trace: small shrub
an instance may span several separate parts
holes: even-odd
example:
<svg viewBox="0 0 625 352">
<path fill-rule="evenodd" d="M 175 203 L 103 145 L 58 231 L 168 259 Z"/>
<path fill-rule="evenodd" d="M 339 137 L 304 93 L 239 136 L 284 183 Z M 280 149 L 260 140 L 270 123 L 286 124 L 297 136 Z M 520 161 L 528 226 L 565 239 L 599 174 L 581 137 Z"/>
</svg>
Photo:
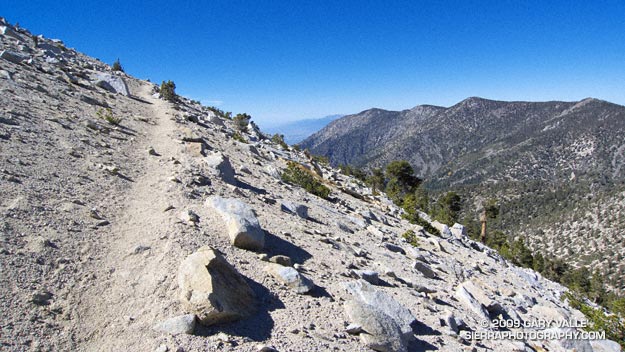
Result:
<svg viewBox="0 0 625 352">
<path fill-rule="evenodd" d="M 251 119 L 251 116 L 245 113 L 241 113 L 236 115 L 233 119 L 233 120 L 235 124 L 235 128 L 242 132 L 247 132 L 248 126 Z"/>
<path fill-rule="evenodd" d="M 271 139 L 273 142 L 281 146 L 283 148 L 281 149 L 287 150 L 289 149 L 288 145 L 284 140 L 284 135 L 279 134 L 275 133 Z"/>
<path fill-rule="evenodd" d="M 118 125 L 121 123 L 122 119 L 121 117 L 117 117 L 113 116 L 112 110 L 108 107 L 105 111 L 101 108 L 97 110 L 96 114 L 98 118 L 106 120 L 109 123 L 113 125 Z"/>
<path fill-rule="evenodd" d="M 416 233 L 412 230 L 408 230 L 402 234 L 402 237 L 410 244 L 415 247 L 417 247 L 419 246 L 419 242 L 416 236 Z"/>
<path fill-rule="evenodd" d="M 287 165 L 287 169 L 282 173 L 281 178 L 284 182 L 300 186 L 310 193 L 318 196 L 324 199 L 328 198 L 331 191 L 330 189 L 321 183 L 316 175 L 302 165 L 292 161 L 289 161 Z"/>
<path fill-rule="evenodd" d="M 113 63 L 112 68 L 113 71 L 117 71 L 124 72 L 123 67 L 121 65 L 119 58 Z"/>
<path fill-rule="evenodd" d="M 585 330 L 590 331 L 605 332 L 605 337 L 610 340 L 616 341 L 625 349 L 625 322 L 623 321 L 623 317 L 613 314 L 608 315 L 600 308 L 594 308 L 584 302 L 583 298 L 574 295 L 570 292 L 566 292 L 562 297 L 562 299 L 567 299 L 572 307 L 582 312 L 588 320 L 589 324 Z"/>
<path fill-rule="evenodd" d="M 242 143 L 246 143 L 247 145 L 247 142 L 243 136 L 237 131 L 235 131 L 232 136 L 233 139 L 237 141 Z"/>
<path fill-rule="evenodd" d="M 166 100 L 171 102 L 175 102 L 177 100 L 177 96 L 175 92 L 176 87 L 174 82 L 170 80 L 166 81 L 168 82 L 162 81 L 159 92 L 160 97 Z"/>
<path fill-rule="evenodd" d="M 410 222 L 410 223 L 418 225 L 423 227 L 425 231 L 433 235 L 437 236 L 442 237 L 442 235 L 439 230 L 432 226 L 429 222 L 424 219 L 422 219 L 416 212 L 414 213 L 405 213 L 401 216 Z"/>
<path fill-rule="evenodd" d="M 328 166 L 330 165 L 329 158 L 325 156 L 319 155 L 311 155 L 311 159 L 317 163 L 323 165 Z"/>
</svg>

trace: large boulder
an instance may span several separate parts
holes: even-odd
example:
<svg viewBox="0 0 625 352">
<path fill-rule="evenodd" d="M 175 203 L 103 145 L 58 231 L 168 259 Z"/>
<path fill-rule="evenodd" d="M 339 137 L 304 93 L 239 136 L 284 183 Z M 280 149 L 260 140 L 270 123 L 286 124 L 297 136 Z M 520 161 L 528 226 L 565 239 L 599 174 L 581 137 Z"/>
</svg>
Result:
<svg viewBox="0 0 625 352">
<path fill-rule="evenodd" d="M 22 62 L 27 60 L 28 56 L 15 52 L 7 50 L 3 50 L 0 54 L 0 58 L 16 64 L 20 64 Z"/>
<path fill-rule="evenodd" d="M 455 223 L 451 228 L 450 230 L 453 236 L 459 238 L 463 238 L 467 236 L 467 232 L 466 228 L 462 225 L 458 223 Z"/>
<path fill-rule="evenodd" d="M 231 244 L 239 248 L 251 250 L 259 250 L 264 247 L 265 239 L 265 234 L 259 223 L 259 222 L 252 209 L 246 204 L 239 200 L 231 198 L 224 198 L 217 196 L 213 196 L 206 201 L 206 205 L 210 207 L 220 214 L 226 225 Z"/>
<path fill-rule="evenodd" d="M 93 76 L 93 80 L 95 81 L 95 85 L 108 91 L 112 93 L 118 93 L 126 96 L 130 95 L 128 88 L 122 77 L 110 73 L 98 72 Z"/>
<path fill-rule="evenodd" d="M 370 348 L 376 351 L 393 352 L 407 351 L 406 340 L 402 335 L 402 331 L 396 320 L 389 316 L 381 309 L 376 306 L 365 303 L 357 299 L 346 301 L 344 308 L 351 323 L 359 325 L 361 328 L 360 336 L 364 343 Z"/>
<path fill-rule="evenodd" d="M 256 310 L 256 301 L 254 293 L 248 285 L 242 275 L 224 259 L 222 255 L 211 247 L 205 246 L 189 256 L 179 266 L 178 281 L 181 292 L 180 299 L 186 311 L 196 315 L 200 323 L 204 325 L 209 325 L 232 321 L 251 316 Z"/>
<path fill-rule="evenodd" d="M 383 291 L 378 290 L 371 284 L 363 280 L 354 281 L 342 283 L 346 290 L 353 296 L 356 301 L 375 307 L 393 320 L 399 327 L 403 339 L 407 341 L 413 338 L 413 332 L 412 325 L 416 323 L 416 319 L 408 309 L 403 306 L 390 295 Z"/>
<path fill-rule="evenodd" d="M 450 237 L 452 234 L 451 230 L 449 228 L 446 224 L 441 223 L 437 221 L 430 222 L 433 227 L 440 231 L 441 234 L 445 237 Z"/>
<path fill-rule="evenodd" d="M 214 176 L 221 178 L 225 182 L 232 185 L 236 185 L 235 173 L 233 168 L 228 158 L 220 152 L 215 152 L 205 157 L 205 161 L 209 169 L 209 172 Z"/>
</svg>

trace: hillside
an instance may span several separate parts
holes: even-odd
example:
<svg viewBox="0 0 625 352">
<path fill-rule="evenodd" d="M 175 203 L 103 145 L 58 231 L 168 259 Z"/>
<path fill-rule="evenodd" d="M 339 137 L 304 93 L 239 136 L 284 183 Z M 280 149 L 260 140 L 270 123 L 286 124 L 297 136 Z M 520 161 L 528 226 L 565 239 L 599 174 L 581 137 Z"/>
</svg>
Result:
<svg viewBox="0 0 625 352">
<path fill-rule="evenodd" d="M 168 100 L 156 84 L 138 79 L 65 46 L 62 41 L 33 35 L 0 19 L 0 269 L 0 346 L 7 351 L 362 351 L 485 350 L 508 351 L 549 350 L 621 351 L 617 342 L 606 340 L 571 339 L 564 334 L 580 330 L 566 327 L 541 328 L 549 337 L 512 340 L 471 338 L 471 332 L 536 332 L 530 327 L 499 327 L 490 320 L 578 322 L 586 319 L 563 298 L 568 289 L 528 269 L 517 268 L 494 251 L 468 238 L 459 224 L 437 236 L 400 218 L 398 209 L 383 195 L 373 196 L 370 190 L 326 165 L 318 165 L 301 152 L 272 143 L 250 124 L 243 127 L 188 99 L 174 95 Z M 328 198 L 315 197 L 296 184 L 284 182 L 282 175 L 297 170 L 329 190 Z"/>
<path fill-rule="evenodd" d="M 599 269 L 608 276 L 617 291 L 625 288 L 625 275 L 623 235 L 625 207 L 623 199 L 625 188 L 625 107 L 595 99 L 587 99 L 577 102 L 506 102 L 469 98 L 449 108 L 422 106 L 402 111 L 369 110 L 337 120 L 303 142 L 301 146 L 316 154 L 327 156 L 333 165 L 348 164 L 369 168 L 383 166 L 393 160 L 407 159 L 433 193 L 456 190 L 465 196 L 465 206 L 469 212 L 476 210 L 483 199 L 494 198 L 501 202 L 501 217 L 499 226 L 508 233 L 527 236 L 535 250 Z"/>
</svg>

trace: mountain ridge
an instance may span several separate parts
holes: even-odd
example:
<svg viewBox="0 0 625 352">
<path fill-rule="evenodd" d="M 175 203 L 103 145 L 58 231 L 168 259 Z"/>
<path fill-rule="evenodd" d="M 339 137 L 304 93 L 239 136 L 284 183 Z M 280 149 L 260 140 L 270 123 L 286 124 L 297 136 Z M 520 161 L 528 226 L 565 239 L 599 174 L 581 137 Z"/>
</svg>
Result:
<svg viewBox="0 0 625 352">
<path fill-rule="evenodd" d="M 420 111 L 414 116 L 410 116 L 410 110 L 395 111 L 367 110 L 338 120 L 305 140 L 302 145 L 313 153 L 327 156 L 333 165 L 346 164 L 369 168 L 383 167 L 393 160 L 407 159 L 419 176 L 425 179 L 425 186 L 434 193 L 456 189 L 461 190 L 470 204 L 477 200 L 491 197 L 502 200 L 504 230 L 510 233 L 520 234 L 529 240 L 535 250 L 570 259 L 575 256 L 565 254 L 568 249 L 581 252 L 580 257 L 592 258 L 592 252 L 580 242 L 583 236 L 574 234 L 571 226 L 575 221 L 565 214 L 558 218 L 553 218 L 551 208 L 563 200 L 555 199 L 551 192 L 565 193 L 584 206 L 576 207 L 571 204 L 569 210 L 584 219 L 584 209 L 598 209 L 601 205 L 586 201 L 587 197 L 613 199 L 619 214 L 625 214 L 625 207 L 618 196 L 625 178 L 625 107 L 595 98 L 586 98 L 579 101 L 509 102 L 470 97 L 447 108 L 435 109 L 433 114 L 427 116 Z M 608 248 L 616 244 L 618 249 L 610 257 L 603 260 L 580 260 L 579 264 L 596 266 L 607 272 L 617 290 L 625 290 L 624 267 L 614 268 L 624 250 L 623 245 L 615 242 L 614 238 L 620 238 L 620 230 L 625 224 L 618 221 L 612 223 L 599 219 L 599 224 L 586 223 L 582 226 L 594 228 L 598 226 L 607 229 L 600 237 L 598 248 Z M 525 191 L 523 183 L 537 183 L 539 189 L 531 192 L 524 202 L 516 195 Z M 558 237 L 571 238 L 571 247 L 555 246 Z M 540 229 L 550 233 L 547 237 L 535 235 Z M 534 224 L 525 220 L 528 216 L 534 219 Z M 557 231 L 570 226 L 571 230 Z"/>
</svg>

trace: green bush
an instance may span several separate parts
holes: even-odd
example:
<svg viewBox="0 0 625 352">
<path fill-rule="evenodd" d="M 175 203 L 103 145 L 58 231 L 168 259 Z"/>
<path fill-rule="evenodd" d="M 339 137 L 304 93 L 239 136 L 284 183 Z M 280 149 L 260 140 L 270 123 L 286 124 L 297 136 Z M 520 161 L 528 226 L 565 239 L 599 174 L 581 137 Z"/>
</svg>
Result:
<svg viewBox="0 0 625 352">
<path fill-rule="evenodd" d="M 376 168 L 372 170 L 371 175 L 367 176 L 366 183 L 372 188 L 372 192 L 375 196 L 376 195 L 380 192 L 379 191 L 383 190 L 385 185 L 385 177 L 384 172 L 381 168 Z"/>
<path fill-rule="evenodd" d="M 236 129 L 242 132 L 247 132 L 248 126 L 251 119 L 251 116 L 245 113 L 241 113 L 236 115 L 233 119 L 235 126 Z"/>
<path fill-rule="evenodd" d="M 410 244 L 415 247 L 417 247 L 419 246 L 419 242 L 416 236 L 416 233 L 412 230 L 408 230 L 402 234 L 402 237 Z"/>
<path fill-rule="evenodd" d="M 162 81 L 159 92 L 160 97 L 166 100 L 171 102 L 175 102 L 177 99 L 177 95 L 175 92 L 176 84 L 172 81 L 170 80 L 166 82 Z"/>
<path fill-rule="evenodd" d="M 310 193 L 318 196 L 327 200 L 331 191 L 329 188 L 322 184 L 316 175 L 302 165 L 292 161 L 289 161 L 286 168 L 280 177 L 284 182 L 300 186 Z"/>
<path fill-rule="evenodd" d="M 246 143 L 247 145 L 247 142 L 243 136 L 237 131 L 235 131 L 232 136 L 233 139 L 237 141 L 242 143 Z"/>
<path fill-rule="evenodd" d="M 113 63 L 112 68 L 113 71 L 117 71 L 124 72 L 123 67 L 121 65 L 119 58 Z"/>
<path fill-rule="evenodd" d="M 271 140 L 282 147 L 282 149 L 287 150 L 289 149 L 288 145 L 284 140 L 284 135 L 278 134 L 277 133 L 272 136 Z"/>
<path fill-rule="evenodd" d="M 328 166 L 330 165 L 329 158 L 325 156 L 319 155 L 311 155 L 311 159 L 315 162 L 322 165 Z"/>
<path fill-rule="evenodd" d="M 97 110 L 96 114 L 98 118 L 106 120 L 109 123 L 114 125 L 118 125 L 121 123 L 122 119 L 121 117 L 117 117 L 113 116 L 113 114 L 111 108 L 106 108 L 108 109 L 104 110 L 101 108 Z"/>
<path fill-rule="evenodd" d="M 341 173 L 347 176 L 351 176 L 357 179 L 358 180 L 365 182 L 367 177 L 367 175 L 363 170 L 359 168 L 354 166 L 345 165 L 341 165 L 340 164 L 339 169 Z"/>
<path fill-rule="evenodd" d="M 588 319 L 589 325 L 585 330 L 590 331 L 605 332 L 605 337 L 618 343 L 625 349 L 625 317 L 614 314 L 607 315 L 601 308 L 594 308 L 584 302 L 583 298 L 577 296 L 570 292 L 566 292 L 562 297 L 562 299 L 567 299 L 572 307 L 582 312 L 586 317 Z"/>
<path fill-rule="evenodd" d="M 459 214 L 462 207 L 462 202 L 461 198 L 457 193 L 453 192 L 448 192 L 441 197 L 435 205 L 434 212 L 434 218 L 440 222 L 446 224 L 451 225 L 458 221 Z"/>
</svg>

